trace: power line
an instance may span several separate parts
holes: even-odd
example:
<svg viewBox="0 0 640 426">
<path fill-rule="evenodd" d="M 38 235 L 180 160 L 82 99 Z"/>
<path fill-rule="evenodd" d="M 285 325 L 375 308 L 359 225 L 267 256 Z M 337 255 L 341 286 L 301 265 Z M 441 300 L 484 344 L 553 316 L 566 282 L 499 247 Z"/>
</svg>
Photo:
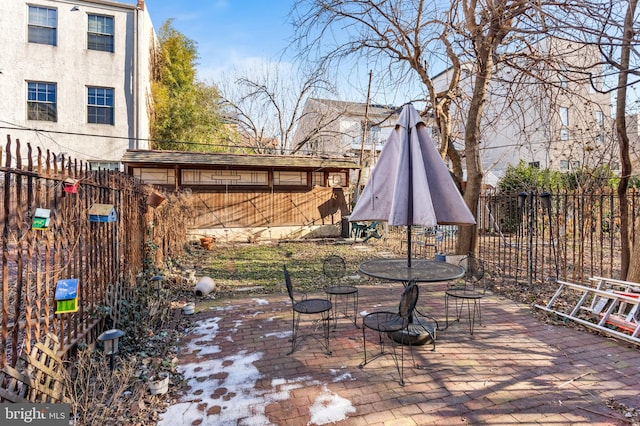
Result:
<svg viewBox="0 0 640 426">
<path fill-rule="evenodd" d="M 254 150 L 259 147 L 249 145 L 233 144 L 233 145 L 218 143 L 207 143 L 184 141 L 162 140 L 121 136 L 113 136 L 100 134 L 50 130 L 41 129 L 22 126 L 2 120 L 0 122 L 9 125 L 0 126 L 0 129 L 27 131 L 31 131 L 37 134 L 44 133 L 56 134 L 70 136 L 76 136 L 102 138 L 111 139 L 144 141 L 157 144 L 164 144 L 185 145 L 227 149 L 232 148 Z M 315 152 L 307 149 L 297 151 L 309 154 L 315 154 Z M 326 152 L 327 154 L 340 156 L 345 153 L 331 152 Z M 60 143 L 51 138 L 56 145 L 60 146 Z M 287 149 L 284 151 L 292 151 L 292 149 Z M 279 149 L 272 148 L 277 151 Z"/>
</svg>

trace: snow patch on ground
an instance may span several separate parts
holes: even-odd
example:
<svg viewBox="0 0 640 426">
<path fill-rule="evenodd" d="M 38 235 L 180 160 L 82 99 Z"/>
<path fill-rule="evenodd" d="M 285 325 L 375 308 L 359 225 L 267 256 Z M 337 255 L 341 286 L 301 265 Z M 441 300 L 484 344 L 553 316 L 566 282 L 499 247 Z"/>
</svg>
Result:
<svg viewBox="0 0 640 426">
<path fill-rule="evenodd" d="M 346 419 L 348 414 L 356 411 L 349 400 L 341 397 L 328 389 L 324 384 L 322 393 L 317 397 L 310 409 L 311 418 L 307 425 L 324 425 L 330 423 L 334 423 L 338 421 Z"/>
<path fill-rule="evenodd" d="M 184 376 L 190 389 L 180 402 L 169 407 L 161 416 L 157 426 L 184 426 L 194 424 L 224 426 L 265 426 L 272 425 L 265 413 L 266 405 L 289 399 L 293 390 L 304 387 L 321 386 L 322 390 L 309 409 L 310 419 L 308 425 L 323 425 L 346 419 L 348 414 L 356 411 L 350 401 L 329 390 L 326 384 L 307 376 L 292 378 L 282 378 L 272 379 L 270 389 L 256 389 L 257 381 L 264 377 L 254 365 L 264 356 L 262 352 L 251 353 L 239 349 L 237 353 L 216 359 L 205 358 L 202 356 L 220 353 L 219 347 L 213 344 L 219 329 L 220 317 L 197 322 L 192 332 L 196 337 L 186 346 L 185 353 L 196 355 L 197 360 L 189 364 L 181 365 L 177 368 Z M 354 380 L 351 375 L 331 368 L 330 372 L 334 377 L 333 381 Z M 283 331 L 274 333 L 267 333 L 264 337 L 288 338 L 292 332 Z M 235 328 L 242 323 L 236 320 Z"/>
</svg>

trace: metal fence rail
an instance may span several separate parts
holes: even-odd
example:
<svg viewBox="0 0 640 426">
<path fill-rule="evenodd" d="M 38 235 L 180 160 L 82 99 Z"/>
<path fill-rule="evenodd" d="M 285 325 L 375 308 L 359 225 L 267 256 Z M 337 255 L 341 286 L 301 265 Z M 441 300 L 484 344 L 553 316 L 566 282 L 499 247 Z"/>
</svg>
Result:
<svg viewBox="0 0 640 426">
<path fill-rule="evenodd" d="M 567 192 L 540 194 L 530 192 L 522 195 L 515 194 L 487 193 L 481 198 L 479 220 L 481 225 L 479 245 L 480 251 L 491 265 L 504 277 L 531 284 L 553 278 L 582 282 L 595 275 L 615 278 L 620 276 L 620 236 L 618 206 L 618 196 L 612 191 L 597 193 Z M 634 225 L 639 213 L 639 193 L 633 190 L 629 192 L 630 204 L 630 231 L 633 236 L 635 229 Z"/>
<path fill-rule="evenodd" d="M 530 285 L 547 281 L 551 278 L 583 282 L 592 276 L 620 277 L 620 236 L 618 206 L 618 195 L 613 191 L 605 191 L 598 193 L 561 192 L 549 194 L 529 192 L 525 193 L 502 193 L 490 190 L 481 196 L 478 212 L 479 250 L 488 270 L 498 277 Z M 437 253 L 456 254 L 457 235 L 456 228 L 439 226 L 432 228 L 412 227 L 413 239 L 412 250 L 414 256 L 432 258 Z M 387 243 L 404 253 L 406 249 L 406 227 L 387 227 Z M 629 193 L 630 204 L 630 233 L 634 236 L 636 219 L 640 216 L 640 192 L 632 189 Z M 438 242 L 435 237 L 436 232 L 442 232 Z"/>
</svg>

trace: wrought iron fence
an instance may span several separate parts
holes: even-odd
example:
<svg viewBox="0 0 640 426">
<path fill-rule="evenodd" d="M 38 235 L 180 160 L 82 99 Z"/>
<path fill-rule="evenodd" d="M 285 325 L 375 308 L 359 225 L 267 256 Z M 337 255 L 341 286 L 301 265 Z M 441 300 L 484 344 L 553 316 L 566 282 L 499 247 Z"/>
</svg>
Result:
<svg viewBox="0 0 640 426">
<path fill-rule="evenodd" d="M 620 225 L 618 208 L 619 204 L 617 193 L 610 191 L 595 193 L 582 193 L 565 191 L 557 193 L 536 193 L 531 191 L 518 194 L 488 193 L 481 198 L 479 215 L 480 231 L 480 249 L 489 264 L 504 277 L 531 284 L 553 278 L 583 282 L 591 276 L 604 276 L 615 278 L 620 277 Z M 631 190 L 629 194 L 631 236 L 635 234 L 635 220 L 639 212 L 639 192 Z"/>
<path fill-rule="evenodd" d="M 481 195 L 478 212 L 479 240 L 479 251 L 488 268 L 495 276 L 532 285 L 554 278 L 583 282 L 591 276 L 620 277 L 620 226 L 617 194 L 613 191 L 604 191 L 600 193 L 580 193 L 567 191 L 554 193 L 525 192 L 521 193 L 504 193 L 493 191 Z M 457 227 L 439 226 L 434 228 L 413 227 L 413 255 L 419 257 L 432 257 L 437 253 L 456 254 Z M 632 188 L 629 193 L 630 235 L 634 236 L 636 219 L 640 214 L 640 193 Z M 389 227 L 387 241 L 403 252 L 406 252 L 406 227 Z"/>
</svg>

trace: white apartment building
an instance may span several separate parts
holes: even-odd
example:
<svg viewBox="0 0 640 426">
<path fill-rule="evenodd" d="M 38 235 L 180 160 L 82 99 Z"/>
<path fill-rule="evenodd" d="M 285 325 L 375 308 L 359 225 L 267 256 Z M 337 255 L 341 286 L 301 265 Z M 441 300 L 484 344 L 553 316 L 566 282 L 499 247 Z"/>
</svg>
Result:
<svg viewBox="0 0 640 426">
<path fill-rule="evenodd" d="M 516 75 L 512 69 L 499 66 L 491 83 L 483 117 L 480 149 L 482 164 L 485 172 L 491 172 L 500 177 L 509 165 L 516 165 L 520 160 L 538 167 L 564 171 L 577 170 L 585 165 L 591 167 L 607 165 L 614 171 L 619 171 L 620 165 L 617 159 L 617 146 L 611 113 L 611 99 L 609 95 L 597 92 L 603 83 L 599 68 L 589 66 L 597 62 L 598 48 L 567 44 L 548 37 L 536 45 L 539 55 L 554 59 L 553 61 L 537 63 L 538 69 L 532 70 L 532 74 L 544 75 L 546 84 L 527 75 Z M 452 136 L 457 149 L 463 149 L 466 113 L 474 79 L 471 68 L 463 69 L 460 85 L 460 95 L 452 108 L 453 122 Z M 450 70 L 434 78 L 439 89 L 446 87 L 450 74 Z M 572 66 L 583 67 L 579 74 L 572 70 Z"/>
<path fill-rule="evenodd" d="M 12 141 L 19 139 L 23 147 L 28 143 L 35 149 L 49 150 L 59 156 L 71 157 L 103 168 L 120 168 L 119 162 L 126 149 L 149 149 L 149 111 L 151 104 L 151 65 L 155 35 L 152 23 L 143 0 L 133 4 L 103 0 L 3 0 L 0 15 L 0 40 L 3 46 L 0 56 L 0 132 L 3 148 L 9 135 Z"/>
</svg>

